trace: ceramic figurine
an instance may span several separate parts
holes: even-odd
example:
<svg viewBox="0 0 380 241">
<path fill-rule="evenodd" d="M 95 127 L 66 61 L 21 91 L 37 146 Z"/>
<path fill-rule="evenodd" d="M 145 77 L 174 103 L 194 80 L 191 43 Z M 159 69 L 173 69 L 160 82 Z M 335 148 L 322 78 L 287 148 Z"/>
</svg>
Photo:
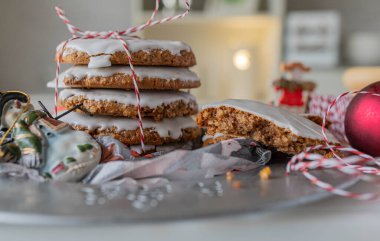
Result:
<svg viewBox="0 0 380 241">
<path fill-rule="evenodd" d="M 274 104 L 280 107 L 291 111 L 300 114 L 307 113 L 307 105 L 311 94 L 316 87 L 315 83 L 311 81 L 307 81 L 303 79 L 303 74 L 311 71 L 311 69 L 301 63 L 297 62 L 286 64 L 282 64 L 281 69 L 283 75 L 280 79 L 276 80 L 273 84 L 276 92 L 280 94 L 276 99 Z"/>
<path fill-rule="evenodd" d="M 0 92 L 0 138 L 4 138 L 4 142 L 8 145 L 3 145 L 0 152 L 0 162 L 16 162 L 21 156 L 20 150 L 14 142 L 13 144 L 13 139 L 11 135 L 4 136 L 6 132 L 10 127 L 13 123 L 17 116 L 24 108 L 26 106 L 28 110 L 32 110 L 33 106 L 28 103 L 28 97 L 25 93 L 14 91 L 9 92 Z"/>
<path fill-rule="evenodd" d="M 11 92 L 0 92 L 0 126 L 2 131 L 6 131 L 10 126 L 16 118 L 18 114 L 22 111 L 25 105 L 29 105 L 27 107 L 28 110 L 32 110 L 33 106 L 29 104 L 28 103 L 28 96 L 25 94 L 21 92 L 13 91 L 9 91 Z"/>
<path fill-rule="evenodd" d="M 45 113 L 41 111 L 28 109 L 17 121 L 11 132 L 12 141 L 1 146 L 2 157 L 0 157 L 1 161 L 16 161 L 20 164 L 31 168 L 35 168 L 39 170 L 40 174 L 50 179 L 61 181 L 77 181 L 81 179 L 99 163 L 101 156 L 101 147 L 91 136 L 84 132 L 73 130 L 68 124 L 50 117 Z M 23 108 L 10 108 L 17 99 L 11 98 L 5 93 L 0 97 L 1 122 L 2 128 L 9 128 Z"/>
</svg>

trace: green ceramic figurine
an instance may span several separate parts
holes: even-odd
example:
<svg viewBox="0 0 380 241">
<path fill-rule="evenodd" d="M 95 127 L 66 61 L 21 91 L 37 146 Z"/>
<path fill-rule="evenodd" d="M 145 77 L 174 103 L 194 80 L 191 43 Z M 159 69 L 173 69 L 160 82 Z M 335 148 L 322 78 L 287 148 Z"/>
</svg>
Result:
<svg viewBox="0 0 380 241">
<path fill-rule="evenodd" d="M 0 111 L 2 132 L 4 133 L 11 127 L 10 134 L 1 145 L 0 154 L 0 162 L 15 162 L 28 167 L 38 169 L 40 174 L 50 179 L 61 181 L 79 181 L 99 163 L 101 156 L 101 147 L 91 136 L 84 132 L 73 130 L 68 124 L 50 117 L 45 112 L 33 109 L 29 102 L 29 98 L 26 94 L 19 92 L 6 92 L 0 94 Z"/>
</svg>

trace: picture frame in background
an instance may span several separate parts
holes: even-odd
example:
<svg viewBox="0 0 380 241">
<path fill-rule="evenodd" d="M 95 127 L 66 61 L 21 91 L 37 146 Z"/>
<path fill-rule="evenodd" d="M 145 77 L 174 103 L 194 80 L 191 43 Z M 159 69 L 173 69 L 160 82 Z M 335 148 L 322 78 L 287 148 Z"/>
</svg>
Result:
<svg viewBox="0 0 380 241">
<path fill-rule="evenodd" d="M 174 10 L 178 11 L 186 8 L 184 0 L 164 0 L 160 2 L 160 11 L 161 11 L 165 8 L 165 4 L 167 6 L 173 6 Z M 198 12 L 202 12 L 204 9 L 206 4 L 206 0 L 190 0 L 191 3 L 191 7 L 192 11 Z M 142 6 L 143 10 L 146 11 L 151 11 L 154 9 L 155 5 L 155 1 L 149 0 L 144 0 Z"/>
<path fill-rule="evenodd" d="M 248 15 L 256 13 L 258 11 L 258 7 L 260 2 L 260 0 L 207 0 L 206 2 L 205 11 L 206 11 L 211 14 L 216 15 Z"/>
<path fill-rule="evenodd" d="M 291 62 L 295 61 L 302 62 L 309 66 L 319 68 L 331 68 L 337 66 L 339 63 L 339 57 L 341 26 L 341 21 L 340 14 L 335 11 L 295 11 L 289 13 L 286 22 L 285 49 L 285 56 L 286 62 Z"/>
</svg>

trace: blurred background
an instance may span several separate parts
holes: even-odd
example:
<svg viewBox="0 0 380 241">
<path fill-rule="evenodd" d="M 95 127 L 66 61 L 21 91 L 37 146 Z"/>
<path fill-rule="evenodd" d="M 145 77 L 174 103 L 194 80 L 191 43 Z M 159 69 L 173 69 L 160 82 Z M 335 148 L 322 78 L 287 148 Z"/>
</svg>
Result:
<svg viewBox="0 0 380 241">
<path fill-rule="evenodd" d="M 377 21 L 380 5 L 378 0 L 247 0 L 193 0 L 193 10 L 191 15 L 182 20 L 150 28 L 142 33 L 143 38 L 181 40 L 191 45 L 197 57 L 198 65 L 193 69 L 201 76 L 202 88 L 192 91 L 202 103 L 228 98 L 247 98 L 268 101 L 273 97 L 272 81 L 280 75 L 280 62 L 285 61 L 302 61 L 314 70 L 306 77 L 315 81 L 318 85 L 317 92 L 323 94 L 338 94 L 346 89 L 341 81 L 343 71 L 351 66 L 380 65 L 380 26 Z M 33 94 L 43 94 L 50 93 L 53 99 L 53 91 L 46 88 L 46 83 L 55 77 L 55 47 L 70 36 L 65 26 L 55 15 L 54 6 L 59 5 L 65 9 L 71 20 L 82 29 L 97 30 L 123 29 L 144 22 L 149 16 L 154 5 L 154 0 L 35 0 L 31 1 L 19 0 L 0 0 L 0 72 L 0 90 L 20 89 Z M 163 0 L 160 9 L 160 17 L 172 15 L 184 10 L 182 1 L 172 0 Z"/>
</svg>

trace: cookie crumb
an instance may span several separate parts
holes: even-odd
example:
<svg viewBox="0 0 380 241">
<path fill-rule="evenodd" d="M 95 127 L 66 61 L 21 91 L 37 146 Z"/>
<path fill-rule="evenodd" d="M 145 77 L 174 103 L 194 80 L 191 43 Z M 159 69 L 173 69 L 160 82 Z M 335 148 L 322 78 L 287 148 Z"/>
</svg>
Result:
<svg viewBox="0 0 380 241">
<path fill-rule="evenodd" d="M 230 182 L 234 179 L 234 175 L 232 171 L 228 171 L 226 174 L 226 179 L 229 183 Z"/>
<path fill-rule="evenodd" d="M 236 189 L 240 189 L 241 187 L 241 181 L 233 181 L 232 184 L 233 188 Z"/>
<path fill-rule="evenodd" d="M 271 169 L 268 165 L 267 167 L 265 167 L 260 171 L 259 175 L 261 180 L 268 180 L 270 177 L 272 173 Z"/>
</svg>

